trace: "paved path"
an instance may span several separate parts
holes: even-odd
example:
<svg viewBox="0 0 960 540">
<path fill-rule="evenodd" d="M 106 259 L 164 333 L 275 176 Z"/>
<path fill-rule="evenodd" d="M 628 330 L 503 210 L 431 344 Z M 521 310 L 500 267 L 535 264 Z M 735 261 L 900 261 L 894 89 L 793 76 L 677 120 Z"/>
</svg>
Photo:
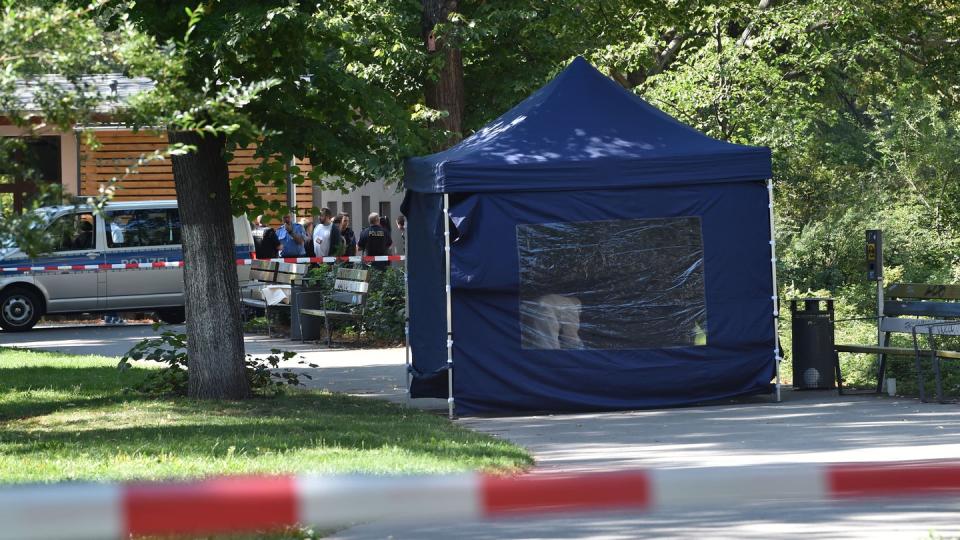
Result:
<svg viewBox="0 0 960 540">
<path fill-rule="evenodd" d="M 832 392 L 786 392 L 782 404 L 753 399 L 746 403 L 636 412 L 460 419 L 462 425 L 510 440 L 531 450 L 537 461 L 537 470 L 545 473 L 611 470 L 648 467 L 665 468 L 693 468 L 768 464 L 885 461 L 960 458 L 960 412 L 955 405 L 921 404 L 913 399 L 870 396 L 837 396 Z M 689 512 L 657 512 L 636 516 L 619 515 L 548 520 L 458 524 L 426 527 L 363 525 L 342 532 L 336 537 L 342 540 L 381 539 L 541 539 L 716 538 L 743 539 L 877 538 L 922 539 L 932 530 L 946 538 L 960 536 L 960 501 L 907 501 L 902 502 L 779 504 L 754 505 Z"/>
<path fill-rule="evenodd" d="M 689 408 L 629 412 L 460 419 L 461 425 L 518 443 L 530 449 L 543 473 L 621 469 L 638 467 L 685 468 L 762 464 L 933 459 L 960 459 L 960 409 L 955 405 L 922 404 L 913 399 L 872 396 L 837 396 L 831 392 L 786 392 L 780 405 L 761 398 Z M 931 529 L 946 538 L 960 536 L 960 501 L 908 501 L 859 504 L 756 505 L 689 512 L 658 512 L 637 516 L 612 515 L 546 520 L 406 526 L 359 525 L 336 534 L 342 540 L 381 539 L 538 539 L 567 538 L 612 539 L 643 538 L 707 538 L 756 539 L 781 538 L 927 538 Z M 313 386 L 405 402 L 404 349 L 342 351 L 303 347 L 295 342 L 251 336 L 246 342 L 249 352 L 263 353 L 274 347 L 302 351 L 305 358 L 321 367 L 311 370 Z M 25 334 L 0 334 L 0 344 L 50 350 L 117 355 L 151 331 L 147 325 L 119 327 L 78 327 L 38 330 Z M 443 400 L 413 400 L 412 405 L 443 409 Z"/>
<path fill-rule="evenodd" d="M 303 381 L 309 386 L 350 394 L 375 396 L 401 403 L 411 403 L 406 394 L 405 369 L 405 348 L 379 349 L 331 349 L 312 343 L 302 343 L 283 338 L 269 338 L 264 335 L 251 334 L 245 337 L 246 352 L 262 356 L 269 354 L 272 348 L 297 352 L 299 357 L 282 365 L 296 371 L 305 371 L 314 378 Z M 53 325 L 39 326 L 28 332 L 18 333 L 0 332 L 0 346 L 21 347 L 35 350 L 56 351 L 72 354 L 92 354 L 105 356 L 120 357 L 139 341 L 157 334 L 149 323 L 132 323 L 119 326 L 108 326 L 95 323 L 91 324 Z M 415 400 L 418 407 L 430 409 L 445 409 L 446 400 Z M 317 369 L 306 369 L 300 360 L 321 366 Z M 181 324 L 168 327 L 180 332 L 185 330 Z"/>
</svg>

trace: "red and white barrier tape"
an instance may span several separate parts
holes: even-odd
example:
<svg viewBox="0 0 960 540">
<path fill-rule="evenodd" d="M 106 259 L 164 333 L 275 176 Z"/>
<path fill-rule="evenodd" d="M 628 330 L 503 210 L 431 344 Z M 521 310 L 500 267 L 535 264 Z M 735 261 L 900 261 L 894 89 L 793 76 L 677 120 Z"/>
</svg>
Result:
<svg viewBox="0 0 960 540">
<path fill-rule="evenodd" d="M 74 271 L 109 270 L 162 268 L 175 268 L 184 266 L 184 261 L 175 261 L 171 262 L 159 261 L 160 262 L 138 263 L 103 264 L 79 265 L 35 266 L 6 267 L 0 268 L 1 273 L 32 273 Z M 405 256 L 399 255 L 385 256 L 315 257 L 273 258 L 268 261 L 275 262 L 298 263 L 369 262 L 400 261 L 405 260 Z M 237 259 L 235 263 L 239 266 L 252 264 L 255 259 Z"/>
<path fill-rule="evenodd" d="M 681 469 L 569 475 L 535 474 L 507 478 L 476 474 L 426 477 L 330 477 L 308 476 L 262 477 L 228 477 L 181 483 L 24 485 L 0 488 L 0 539 L 66 539 L 125 538 L 129 535 L 205 534 L 266 530 L 298 524 L 329 528 L 376 520 L 428 523 L 563 513 L 630 511 L 738 506 L 753 503 L 785 502 L 919 496 L 960 498 L 960 462 L 895 463 Z"/>
</svg>

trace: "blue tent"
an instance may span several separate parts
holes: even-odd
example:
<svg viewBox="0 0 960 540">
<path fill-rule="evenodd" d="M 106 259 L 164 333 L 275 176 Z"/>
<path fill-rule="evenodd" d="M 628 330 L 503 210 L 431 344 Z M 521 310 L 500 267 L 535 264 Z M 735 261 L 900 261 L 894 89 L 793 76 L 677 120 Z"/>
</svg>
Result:
<svg viewBox="0 0 960 540">
<path fill-rule="evenodd" d="M 776 366 L 770 203 L 767 181 L 771 176 L 770 149 L 738 145 L 711 139 L 658 110 L 578 58 L 547 85 L 464 141 L 445 151 L 408 160 L 404 181 L 407 190 L 403 212 L 407 216 L 412 397 L 454 397 L 457 413 L 466 415 L 502 412 L 607 410 L 678 405 L 745 394 L 771 392 Z M 450 334 L 448 339 L 446 233 L 449 229 Z"/>
</svg>

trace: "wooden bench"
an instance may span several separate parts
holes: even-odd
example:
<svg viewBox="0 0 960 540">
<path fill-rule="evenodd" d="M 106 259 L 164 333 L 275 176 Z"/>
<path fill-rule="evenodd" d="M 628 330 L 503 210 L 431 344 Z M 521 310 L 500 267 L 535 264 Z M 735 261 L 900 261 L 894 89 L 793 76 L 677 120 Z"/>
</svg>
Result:
<svg viewBox="0 0 960 540">
<path fill-rule="evenodd" d="M 289 304 L 292 284 L 297 281 L 302 280 L 308 269 L 307 264 L 277 262 L 259 259 L 252 262 L 250 277 L 252 282 L 241 287 L 241 302 L 245 306 L 263 311 L 267 319 L 268 333 L 270 333 L 270 325 L 269 308 L 289 309 Z"/>
<path fill-rule="evenodd" d="M 882 334 L 882 346 L 839 344 L 834 344 L 836 368 L 841 389 L 839 353 L 879 354 L 878 376 L 876 392 L 881 392 L 885 373 L 887 356 L 914 356 L 921 402 L 926 400 L 922 359 L 929 358 L 933 368 L 936 385 L 937 401 L 944 402 L 941 375 L 941 361 L 945 359 L 960 360 L 960 351 L 942 350 L 936 344 L 936 336 L 960 336 L 960 289 L 960 285 L 938 285 L 899 283 L 890 285 L 885 291 L 885 297 L 891 299 L 884 303 L 882 315 L 879 320 L 879 330 Z M 903 333 L 912 335 L 913 347 L 890 347 L 892 333 Z M 920 346 L 923 336 L 927 339 L 926 347 Z"/>
<path fill-rule="evenodd" d="M 324 321 L 328 347 L 332 345 L 332 335 L 330 325 L 331 319 L 337 319 L 358 320 L 362 327 L 366 296 L 369 291 L 369 278 L 371 270 L 352 268 L 337 268 L 333 290 L 328 294 L 323 291 L 307 291 L 300 295 L 319 294 L 324 295 L 322 304 L 324 308 L 317 309 L 305 308 L 300 309 L 301 338 L 304 334 L 302 324 L 304 316 L 322 317 Z M 362 332 L 358 330 L 358 343 L 362 343 Z M 339 309 L 326 309 L 331 304 L 337 305 Z"/>
</svg>

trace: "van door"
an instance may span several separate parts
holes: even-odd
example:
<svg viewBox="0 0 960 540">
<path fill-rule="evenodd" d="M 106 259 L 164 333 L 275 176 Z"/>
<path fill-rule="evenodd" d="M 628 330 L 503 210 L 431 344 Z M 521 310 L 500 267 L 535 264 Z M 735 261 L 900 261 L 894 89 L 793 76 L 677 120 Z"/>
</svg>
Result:
<svg viewBox="0 0 960 540">
<path fill-rule="evenodd" d="M 180 217 L 177 208 L 111 210 L 104 212 L 106 249 L 106 261 L 111 264 L 170 262 L 182 261 Z M 106 304 L 109 309 L 148 309 L 183 306 L 183 269 L 179 267 L 156 268 L 120 269 L 107 271 L 106 294 Z"/>
<path fill-rule="evenodd" d="M 31 261 L 32 266 L 57 266 L 98 265 L 104 263 L 105 259 L 102 248 L 98 249 L 98 237 L 102 239 L 102 225 L 91 212 L 71 212 L 55 219 L 51 224 L 51 230 L 63 231 L 52 254 Z M 102 270 L 75 270 L 71 269 L 37 273 L 34 280 L 48 295 L 47 313 L 96 311 L 104 307 L 103 300 L 105 288 L 99 285 L 98 281 L 102 276 Z"/>
<path fill-rule="evenodd" d="M 251 224 L 247 219 L 246 215 L 233 217 L 234 241 L 234 252 L 237 260 L 255 258 L 255 248 Z M 241 286 L 250 280 L 250 265 L 238 264 L 237 267 L 238 280 Z"/>
</svg>

